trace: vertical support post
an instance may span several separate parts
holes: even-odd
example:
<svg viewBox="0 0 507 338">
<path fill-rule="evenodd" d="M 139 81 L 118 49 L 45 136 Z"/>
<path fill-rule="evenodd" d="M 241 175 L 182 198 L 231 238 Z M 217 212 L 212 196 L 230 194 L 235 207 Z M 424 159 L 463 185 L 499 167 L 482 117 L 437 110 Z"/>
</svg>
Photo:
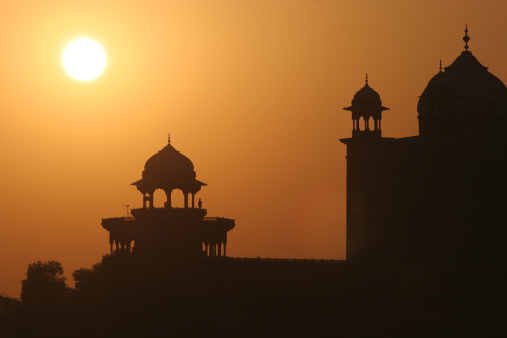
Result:
<svg viewBox="0 0 507 338">
<path fill-rule="evenodd" d="M 192 197 L 192 201 L 191 199 L 192 203 L 192 209 L 196 208 L 195 207 L 195 195 L 193 192 L 191 195 Z"/>
<path fill-rule="evenodd" d="M 187 209 L 188 207 L 188 193 L 186 192 L 184 192 L 184 208 Z"/>
<path fill-rule="evenodd" d="M 171 200 L 172 191 L 165 191 L 167 198 L 167 200 L 165 204 L 165 208 L 172 208 L 172 198 Z"/>
<path fill-rule="evenodd" d="M 221 257 L 221 251 L 222 243 L 218 243 L 217 246 L 218 244 L 218 257 Z"/>
<path fill-rule="evenodd" d="M 227 257 L 226 252 L 226 242 L 224 242 L 224 252 L 223 257 Z"/>
</svg>

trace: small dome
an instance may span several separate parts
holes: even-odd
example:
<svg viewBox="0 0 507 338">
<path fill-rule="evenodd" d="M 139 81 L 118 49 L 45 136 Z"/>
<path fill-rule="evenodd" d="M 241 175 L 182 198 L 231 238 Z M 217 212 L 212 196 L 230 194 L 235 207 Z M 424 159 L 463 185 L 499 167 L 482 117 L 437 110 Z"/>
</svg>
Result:
<svg viewBox="0 0 507 338">
<path fill-rule="evenodd" d="M 380 95 L 374 90 L 366 83 L 364 87 L 359 90 L 354 96 L 352 103 L 360 103 L 381 104 L 381 102 Z"/>
<path fill-rule="evenodd" d="M 159 180 L 166 180 L 183 179 L 187 178 L 191 179 L 195 178 L 194 166 L 191 160 L 178 151 L 169 143 L 164 148 L 147 160 L 143 174 L 143 178 Z"/>
<path fill-rule="evenodd" d="M 145 164 L 145 169 L 142 174 L 142 179 L 131 184 L 138 188 L 143 194 L 152 194 L 157 189 L 163 189 L 168 194 L 175 189 L 179 189 L 186 193 L 196 193 L 206 184 L 197 180 L 192 161 L 178 151 L 171 145 L 169 140 L 168 144 L 156 154 L 149 158 Z"/>
<path fill-rule="evenodd" d="M 355 94 L 352 101 L 352 105 L 350 107 L 342 108 L 345 110 L 356 112 L 360 114 L 365 114 L 369 116 L 374 116 L 371 114 L 376 114 L 389 109 L 382 106 L 382 102 L 379 94 L 373 89 L 369 86 L 368 81 L 368 75 L 366 75 L 365 85 Z"/>
</svg>

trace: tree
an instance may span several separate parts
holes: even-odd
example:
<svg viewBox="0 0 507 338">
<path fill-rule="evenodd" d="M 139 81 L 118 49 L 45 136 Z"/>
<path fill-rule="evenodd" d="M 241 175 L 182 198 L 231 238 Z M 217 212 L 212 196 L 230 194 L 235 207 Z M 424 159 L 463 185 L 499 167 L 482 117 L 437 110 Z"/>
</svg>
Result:
<svg viewBox="0 0 507 338">
<path fill-rule="evenodd" d="M 31 304 L 51 302 L 60 300 L 68 294 L 68 288 L 66 282 L 66 278 L 63 276 L 64 272 L 63 268 L 60 262 L 52 260 L 45 262 L 39 261 L 29 264 L 26 273 L 26 278 L 22 282 L 21 301 L 26 304 Z"/>
</svg>

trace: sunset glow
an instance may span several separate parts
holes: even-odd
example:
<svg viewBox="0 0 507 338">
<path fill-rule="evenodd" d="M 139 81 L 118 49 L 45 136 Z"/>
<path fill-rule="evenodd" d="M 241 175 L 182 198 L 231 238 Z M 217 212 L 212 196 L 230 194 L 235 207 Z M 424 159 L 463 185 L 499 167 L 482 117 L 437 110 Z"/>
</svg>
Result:
<svg viewBox="0 0 507 338">
<path fill-rule="evenodd" d="M 106 55 L 102 47 L 95 41 L 88 39 L 79 39 L 69 44 L 64 51 L 62 60 L 65 69 L 70 76 L 81 81 L 88 81 L 96 78 L 102 73 L 106 65 Z"/>
<path fill-rule="evenodd" d="M 63 264 L 68 281 L 72 282 L 72 272 L 82 267 L 90 267 L 109 251 L 108 234 L 101 226 L 101 218 L 125 216 L 127 204 L 133 209 L 142 207 L 143 196 L 131 183 L 141 178 L 147 159 L 165 146 L 170 132 L 173 147 L 192 160 L 198 179 L 206 183 L 197 196 L 211 216 L 228 217 L 237 220 L 228 240 L 227 253 L 233 257 L 344 259 L 346 226 L 346 148 L 338 139 L 352 136 L 351 114 L 341 109 L 350 105 L 356 92 L 365 85 L 365 74 L 389 111 L 382 114 L 382 136 L 398 138 L 418 135 L 417 99 L 439 68 L 449 66 L 464 49 L 464 28 L 468 22 L 470 51 L 497 77 L 507 84 L 507 0 L 472 1 L 428 0 L 422 3 L 403 0 L 382 1 L 206 0 L 142 1 L 64 0 L 42 1 L 0 1 L 0 154 L 2 158 L 0 201 L 0 293 L 18 297 L 28 263 L 55 259 Z M 182 191 L 174 191 L 173 206 L 183 207 Z M 158 191 L 154 202 L 163 204 L 164 192 Z"/>
</svg>

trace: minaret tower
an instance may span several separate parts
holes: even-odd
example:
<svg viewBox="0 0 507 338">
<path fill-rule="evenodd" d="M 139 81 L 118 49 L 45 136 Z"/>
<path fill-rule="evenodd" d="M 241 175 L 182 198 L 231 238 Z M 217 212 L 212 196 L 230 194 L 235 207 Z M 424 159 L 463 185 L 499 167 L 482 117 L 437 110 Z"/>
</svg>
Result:
<svg viewBox="0 0 507 338">
<path fill-rule="evenodd" d="M 365 85 L 353 96 L 352 105 L 343 109 L 352 112 L 353 127 L 352 136 L 353 139 L 361 139 L 368 140 L 377 139 L 382 137 L 381 127 L 382 111 L 389 110 L 389 108 L 383 107 L 379 94 L 368 85 L 368 74 L 366 74 Z M 360 122 L 361 117 L 363 120 L 363 126 L 361 129 Z M 370 119 L 373 119 L 373 126 L 370 126 Z"/>
</svg>

